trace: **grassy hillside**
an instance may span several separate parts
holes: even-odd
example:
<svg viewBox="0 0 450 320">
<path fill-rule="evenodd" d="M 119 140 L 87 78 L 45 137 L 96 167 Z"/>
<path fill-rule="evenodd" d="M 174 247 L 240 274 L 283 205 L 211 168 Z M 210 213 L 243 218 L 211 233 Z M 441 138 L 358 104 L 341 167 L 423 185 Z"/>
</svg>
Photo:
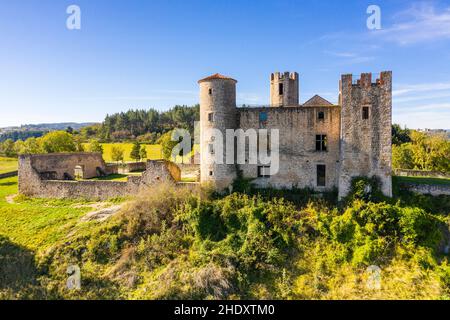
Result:
<svg viewBox="0 0 450 320">
<path fill-rule="evenodd" d="M 402 193 L 392 200 L 383 198 L 376 190 L 371 194 L 364 194 L 364 184 L 355 184 L 353 193 L 342 203 L 336 203 L 333 193 L 320 198 L 306 190 L 281 191 L 273 190 L 256 191 L 246 186 L 247 195 L 240 193 L 219 197 L 208 190 L 165 186 L 140 195 L 125 205 L 121 211 L 104 223 L 82 223 L 79 218 L 89 210 L 83 202 L 20 199 L 17 204 L 8 204 L 3 198 L 16 192 L 16 179 L 0 179 L 0 269 L 9 271 L 0 273 L 0 297 L 63 299 L 287 299 L 449 299 L 450 271 L 448 256 L 442 253 L 442 247 L 450 211 L 450 197 L 433 197 Z M 81 268 L 82 291 L 66 290 L 67 267 L 74 264 Z M 381 268 L 381 289 L 369 287 L 367 268 L 374 264 Z M 236 184 L 237 191 L 246 184 Z"/>
<path fill-rule="evenodd" d="M 31 199 L 21 196 L 14 198 L 18 191 L 17 184 L 17 177 L 0 179 L 0 234 L 6 237 L 17 245 L 22 246 L 28 249 L 37 251 L 46 249 L 65 237 L 77 224 L 80 217 L 87 212 L 92 210 L 92 206 L 94 202 L 67 200 Z"/>
<path fill-rule="evenodd" d="M 0 157 L 0 174 L 9 172 L 17 170 L 18 166 L 18 163 L 16 158 L 10 158 Z"/>
</svg>

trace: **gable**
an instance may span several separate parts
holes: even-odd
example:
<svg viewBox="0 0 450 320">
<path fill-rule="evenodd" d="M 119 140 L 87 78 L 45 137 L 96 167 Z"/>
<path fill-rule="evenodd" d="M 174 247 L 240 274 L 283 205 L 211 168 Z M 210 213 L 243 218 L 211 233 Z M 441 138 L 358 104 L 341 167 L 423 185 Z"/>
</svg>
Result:
<svg viewBox="0 0 450 320">
<path fill-rule="evenodd" d="M 318 95 L 316 95 L 314 96 L 303 104 L 303 106 L 333 106 L 333 104 L 327 100 Z"/>
</svg>

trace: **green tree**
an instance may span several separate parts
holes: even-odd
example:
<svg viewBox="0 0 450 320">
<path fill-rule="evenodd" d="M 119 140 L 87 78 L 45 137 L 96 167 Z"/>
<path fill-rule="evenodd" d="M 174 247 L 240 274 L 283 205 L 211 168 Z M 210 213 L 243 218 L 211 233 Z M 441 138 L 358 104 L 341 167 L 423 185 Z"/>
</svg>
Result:
<svg viewBox="0 0 450 320">
<path fill-rule="evenodd" d="M 100 141 L 96 139 L 92 139 L 90 142 L 89 146 L 89 150 L 90 152 L 94 152 L 103 154 L 103 146 L 98 142 Z"/>
<path fill-rule="evenodd" d="M 158 140 L 158 144 L 160 144 L 162 149 L 162 155 L 164 159 L 171 161 L 176 160 L 172 158 L 172 154 L 174 147 L 180 142 L 176 141 L 172 141 L 172 132 L 174 131 L 169 131 L 161 136 Z"/>
<path fill-rule="evenodd" d="M 400 125 L 396 124 L 392 124 L 392 144 L 397 145 L 402 145 L 400 144 L 411 142 L 410 131 L 408 128 L 402 129 Z"/>
<path fill-rule="evenodd" d="M 68 152 L 73 152 L 77 151 L 77 147 L 72 135 L 64 131 L 54 131 L 49 133 L 42 137 L 42 145 L 43 151 L 47 153 Z"/>
<path fill-rule="evenodd" d="M 35 154 L 42 153 L 43 151 L 40 143 L 41 139 L 39 137 L 39 139 L 32 137 L 30 138 L 28 138 L 24 143 L 24 153 L 29 154 Z"/>
<path fill-rule="evenodd" d="M 122 161 L 123 163 L 124 157 L 124 150 L 123 148 L 119 146 L 113 145 L 111 149 L 111 156 L 112 160 L 118 162 Z"/>
<path fill-rule="evenodd" d="M 140 158 L 143 159 L 147 159 L 147 150 L 145 145 L 141 147 L 140 152 Z"/>
<path fill-rule="evenodd" d="M 136 161 L 136 162 L 139 161 L 141 157 L 140 156 L 141 145 L 140 144 L 138 141 L 134 141 L 136 142 L 134 143 L 132 149 L 130 153 L 130 158 Z"/>
<path fill-rule="evenodd" d="M 21 140 L 17 140 L 14 144 L 14 151 L 16 155 L 24 154 L 25 152 L 25 145 L 24 141 Z"/>
<path fill-rule="evenodd" d="M 17 156 L 17 154 L 14 147 L 14 143 L 12 139 L 6 139 L 2 144 L 1 153 L 5 155 L 7 157 L 13 157 Z"/>
</svg>

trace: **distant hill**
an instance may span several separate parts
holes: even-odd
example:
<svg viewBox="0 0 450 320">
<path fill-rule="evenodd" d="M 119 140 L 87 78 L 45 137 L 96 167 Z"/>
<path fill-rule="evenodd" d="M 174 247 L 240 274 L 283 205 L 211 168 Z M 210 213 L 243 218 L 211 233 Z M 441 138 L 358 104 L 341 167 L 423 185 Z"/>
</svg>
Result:
<svg viewBox="0 0 450 320">
<path fill-rule="evenodd" d="M 14 141 L 21 140 L 25 140 L 30 137 L 39 137 L 50 131 L 65 130 L 70 127 L 74 130 L 78 130 L 84 127 L 96 124 L 97 123 L 83 123 L 65 122 L 63 123 L 53 123 L 31 124 L 27 124 L 19 126 L 15 126 L 0 128 L 0 142 L 10 139 Z"/>
</svg>

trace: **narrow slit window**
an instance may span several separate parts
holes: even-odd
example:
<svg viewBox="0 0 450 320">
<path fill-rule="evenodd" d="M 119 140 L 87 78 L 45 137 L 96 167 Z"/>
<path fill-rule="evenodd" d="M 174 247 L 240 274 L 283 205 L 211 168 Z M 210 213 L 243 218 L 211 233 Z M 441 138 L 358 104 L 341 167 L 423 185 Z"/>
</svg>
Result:
<svg viewBox="0 0 450 320">
<path fill-rule="evenodd" d="M 214 172 L 213 171 L 209 171 L 209 176 L 214 176 Z"/>
<path fill-rule="evenodd" d="M 279 95 L 283 95 L 284 88 L 283 87 L 283 83 L 279 83 Z"/>
<path fill-rule="evenodd" d="M 316 135 L 316 151 L 327 151 L 327 136 L 325 135 Z"/>
<path fill-rule="evenodd" d="M 326 186 L 326 166 L 324 165 L 317 165 L 317 186 L 322 187 Z"/>
<path fill-rule="evenodd" d="M 362 118 L 365 120 L 369 119 L 369 107 L 363 107 L 362 110 Z"/>
<path fill-rule="evenodd" d="M 210 154 L 214 154 L 215 152 L 214 148 L 214 144 L 209 144 L 208 146 L 208 150 Z"/>
<path fill-rule="evenodd" d="M 210 96 L 211 94 L 212 96 L 212 88 L 209 88 L 208 92 Z"/>
<path fill-rule="evenodd" d="M 209 113 L 208 116 L 208 121 L 210 122 L 214 122 L 214 113 Z"/>
</svg>

